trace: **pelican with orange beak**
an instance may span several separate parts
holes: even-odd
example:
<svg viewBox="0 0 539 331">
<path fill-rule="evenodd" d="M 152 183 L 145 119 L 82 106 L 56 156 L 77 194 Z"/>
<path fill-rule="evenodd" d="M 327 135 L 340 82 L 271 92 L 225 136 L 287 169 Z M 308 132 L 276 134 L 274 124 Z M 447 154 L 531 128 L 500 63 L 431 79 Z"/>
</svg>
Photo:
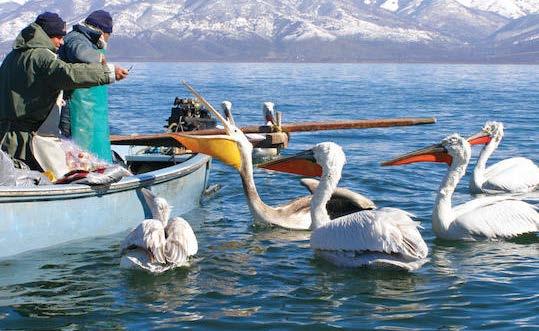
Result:
<svg viewBox="0 0 539 331">
<path fill-rule="evenodd" d="M 298 198 L 287 203 L 276 207 L 269 206 L 263 202 L 259 195 L 254 181 L 252 155 L 253 147 L 243 132 L 230 121 L 226 119 L 196 91 L 188 84 L 183 82 L 186 87 L 213 113 L 216 118 L 220 120 L 224 127 L 226 135 L 191 136 L 187 135 L 174 135 L 186 148 L 196 152 L 204 153 L 216 158 L 237 170 L 241 177 L 244 190 L 250 210 L 256 224 L 271 225 L 294 230 L 310 230 L 312 225 L 310 210 L 311 195 Z M 341 189 L 330 201 L 346 199 L 349 206 L 353 206 L 355 211 L 374 208 L 374 203 L 360 194 Z M 333 205 L 329 202 L 328 209 Z"/>
<path fill-rule="evenodd" d="M 322 176 L 319 183 L 313 194 L 310 211 L 313 223 L 310 244 L 316 255 L 337 266 L 348 267 L 364 267 L 400 269 L 410 271 L 420 268 L 427 260 L 428 249 L 418 229 L 420 223 L 412 221 L 411 214 L 396 208 L 383 208 L 375 210 L 365 210 L 352 213 L 344 213 L 339 217 L 331 219 L 326 207 L 341 177 L 344 164 L 346 159 L 341 147 L 334 143 L 325 142 L 316 145 L 311 149 L 290 157 L 283 158 L 268 162 L 258 166 L 268 169 L 303 175 L 315 175 Z"/>
<path fill-rule="evenodd" d="M 452 206 L 452 196 L 458 183 L 464 175 L 470 160 L 471 152 L 471 146 L 468 141 L 457 134 L 453 134 L 443 139 L 441 143 L 409 153 L 386 162 L 381 165 L 389 166 L 402 165 L 419 162 L 441 162 L 449 165 L 449 169 L 439 188 L 432 215 L 432 228 L 437 237 L 452 240 L 471 240 L 512 238 L 520 235 L 539 231 L 539 214 L 536 208 L 522 201 L 504 196 L 498 196 L 480 197 L 455 207 Z"/>
<path fill-rule="evenodd" d="M 504 133 L 504 128 L 502 122 L 492 122 L 488 121 L 484 126 L 480 132 L 468 138 L 470 145 L 484 144 L 470 181 L 470 191 L 475 194 L 480 193 L 494 194 L 497 193 L 525 193 L 537 190 L 539 187 L 539 168 L 532 160 L 522 157 L 516 157 L 505 159 L 486 168 L 487 161 L 494 152 L 502 140 Z"/>
</svg>

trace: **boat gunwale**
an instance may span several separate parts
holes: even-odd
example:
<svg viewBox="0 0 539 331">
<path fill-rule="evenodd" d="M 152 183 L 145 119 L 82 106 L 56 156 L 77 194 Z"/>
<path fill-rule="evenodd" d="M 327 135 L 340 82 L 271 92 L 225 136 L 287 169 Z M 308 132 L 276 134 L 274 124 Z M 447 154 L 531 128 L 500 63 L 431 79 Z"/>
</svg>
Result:
<svg viewBox="0 0 539 331">
<path fill-rule="evenodd" d="M 50 200 L 56 198 L 66 199 L 83 197 L 84 196 L 92 196 L 105 195 L 148 186 L 169 181 L 181 177 L 185 176 L 197 170 L 212 159 L 211 157 L 203 154 L 194 154 L 192 157 L 180 163 L 160 169 L 136 175 L 123 178 L 118 182 L 106 185 L 98 185 L 94 186 L 79 184 L 46 185 L 31 187 L 18 187 L 12 186 L 4 187 L 0 187 L 0 203 L 11 202 L 15 202 L 20 200 L 25 201 L 32 198 L 37 198 L 40 200 L 43 198 Z"/>
</svg>

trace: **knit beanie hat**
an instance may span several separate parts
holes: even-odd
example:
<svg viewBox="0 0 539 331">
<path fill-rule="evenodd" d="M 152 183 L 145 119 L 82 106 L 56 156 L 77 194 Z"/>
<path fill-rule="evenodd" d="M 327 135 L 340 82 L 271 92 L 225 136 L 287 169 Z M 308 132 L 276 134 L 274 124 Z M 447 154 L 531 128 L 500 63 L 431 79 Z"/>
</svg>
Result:
<svg viewBox="0 0 539 331">
<path fill-rule="evenodd" d="M 85 23 L 94 26 L 98 28 L 102 31 L 106 33 L 112 33 L 113 24 L 111 15 L 106 11 L 102 10 L 98 10 L 93 12 L 86 18 Z"/>
<path fill-rule="evenodd" d="M 45 32 L 49 37 L 60 36 L 66 36 L 66 22 L 62 20 L 58 14 L 49 12 L 45 12 L 40 14 L 34 22 L 39 25 Z"/>
</svg>

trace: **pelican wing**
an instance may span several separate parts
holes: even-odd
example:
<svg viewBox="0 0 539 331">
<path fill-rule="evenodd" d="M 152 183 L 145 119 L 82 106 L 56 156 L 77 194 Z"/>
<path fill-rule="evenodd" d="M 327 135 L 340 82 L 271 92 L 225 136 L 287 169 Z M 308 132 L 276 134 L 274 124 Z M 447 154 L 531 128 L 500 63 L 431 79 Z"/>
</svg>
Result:
<svg viewBox="0 0 539 331">
<path fill-rule="evenodd" d="M 509 238 L 517 236 L 524 233 L 539 231 L 539 215 L 536 208 L 525 202 L 515 199 L 504 197 L 481 197 L 473 200 L 457 207 L 454 210 L 456 217 L 455 221 L 451 226 L 458 227 L 465 232 L 473 236 L 492 238 Z"/>
<path fill-rule="evenodd" d="M 185 263 L 188 257 L 197 253 L 198 249 L 198 243 L 195 235 L 189 223 L 180 217 L 176 217 L 170 220 L 165 230 L 167 237 L 165 247 L 165 255 L 168 262 L 178 265 Z"/>
<path fill-rule="evenodd" d="M 338 186 L 335 190 L 326 206 L 331 219 L 333 219 L 356 212 L 363 210 L 376 208 L 375 204 L 368 198 L 360 194 L 345 188 L 339 188 Z M 317 179 L 311 178 L 304 178 L 300 180 L 301 184 L 307 188 L 312 194 L 318 186 L 319 182 Z"/>
<path fill-rule="evenodd" d="M 135 248 L 140 248 L 149 252 L 155 259 L 158 263 L 165 263 L 164 253 L 165 233 L 162 222 L 155 219 L 148 219 L 139 224 L 136 228 L 131 231 L 121 244 L 120 249 L 123 256 L 128 250 Z"/>
<path fill-rule="evenodd" d="M 539 187 L 539 168 L 531 160 L 521 157 L 516 157 L 503 160 L 487 168 L 485 172 L 485 181 L 482 186 L 482 190 L 485 192 L 497 192 L 501 191 L 506 192 L 527 192 L 535 190 Z"/>
<path fill-rule="evenodd" d="M 379 210 L 370 210 L 362 211 L 336 219 L 314 230 L 311 236 L 311 245 L 312 249 L 327 250 L 361 251 L 382 252 L 388 254 L 402 254 L 403 257 L 413 259 L 426 258 L 428 249 L 418 230 L 419 223 L 412 220 L 409 213 L 396 208 L 383 208 Z"/>
<path fill-rule="evenodd" d="M 309 230 L 311 225 L 310 205 L 312 197 L 312 195 L 299 197 L 287 203 L 273 208 L 265 208 L 265 215 L 271 215 L 270 217 L 266 217 L 267 221 L 263 222 L 257 221 L 256 216 L 255 217 L 255 222 L 262 224 L 267 223 L 280 227 L 293 230 Z"/>
</svg>

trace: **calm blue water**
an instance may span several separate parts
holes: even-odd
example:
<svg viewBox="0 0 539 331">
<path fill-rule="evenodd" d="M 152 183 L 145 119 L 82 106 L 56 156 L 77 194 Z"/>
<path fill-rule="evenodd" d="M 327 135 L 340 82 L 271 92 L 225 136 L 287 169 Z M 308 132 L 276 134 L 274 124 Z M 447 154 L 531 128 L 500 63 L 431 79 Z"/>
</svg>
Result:
<svg viewBox="0 0 539 331">
<path fill-rule="evenodd" d="M 466 135 L 479 131 L 486 120 L 504 121 L 506 136 L 493 161 L 522 154 L 538 162 L 539 88 L 539 66 L 347 64 L 240 64 L 136 63 L 129 79 L 110 87 L 111 122 L 113 133 L 162 132 L 175 96 L 189 96 L 179 80 L 186 79 L 216 105 L 226 98 L 233 102 L 236 119 L 240 124 L 261 123 L 261 102 L 273 101 L 284 114 L 284 122 L 360 118 L 415 117 L 436 116 L 438 124 L 423 126 L 294 134 L 286 154 L 296 152 L 319 142 L 331 140 L 342 145 L 349 159 L 340 185 L 357 190 L 372 198 L 378 205 L 398 207 L 414 213 L 423 224 L 422 234 L 429 246 L 431 262 L 415 273 L 338 269 L 314 258 L 308 243 L 308 232 L 254 229 L 238 176 L 233 170 L 215 161 L 211 181 L 224 185 L 219 193 L 185 216 L 190 221 L 199 240 L 200 250 L 191 267 L 156 276 L 119 269 L 118 247 L 125 234 L 87 240 L 20 255 L 0 262 L 0 329 L 42 329 L 63 328 L 70 330 L 86 328 L 169 329 L 175 328 L 210 329 L 324 329 L 329 328 L 366 329 L 448 329 L 539 328 L 539 240 L 534 236 L 511 242 L 462 243 L 436 240 L 431 229 L 430 217 L 436 189 L 447 168 L 443 165 L 418 164 L 405 167 L 381 168 L 379 162 L 394 155 L 436 142 L 453 131 Z M 257 171 L 255 175 L 259 191 L 267 203 L 277 204 L 305 193 L 295 176 Z M 454 201 L 461 202 L 468 200 L 466 176 L 459 187 Z"/>
</svg>

